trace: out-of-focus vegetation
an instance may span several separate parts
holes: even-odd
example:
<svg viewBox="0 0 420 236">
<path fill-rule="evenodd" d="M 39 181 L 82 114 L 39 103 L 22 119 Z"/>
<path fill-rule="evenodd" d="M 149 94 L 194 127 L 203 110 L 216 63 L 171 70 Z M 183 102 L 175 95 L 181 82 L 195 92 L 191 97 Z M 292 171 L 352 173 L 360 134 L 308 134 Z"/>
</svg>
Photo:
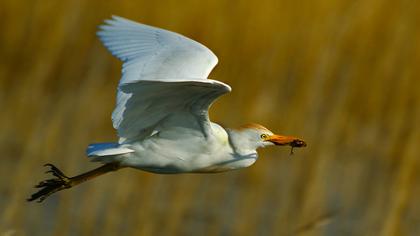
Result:
<svg viewBox="0 0 420 236">
<path fill-rule="evenodd" d="M 89 0 L 45 1 L 1 0 L 0 5 L 0 161 L 0 235 L 297 235 L 420 235 L 420 119 L 420 2 L 413 0 L 351 0 L 345 1 L 331 0 L 187 1 L 171 0 L 159 1 L 119 0 L 107 1 Z M 31 187 L 44 178 L 42 163 L 53 162 L 71 175 L 97 167 L 85 158 L 84 149 L 91 142 L 117 140 L 110 120 L 121 63 L 110 55 L 95 36 L 96 27 L 113 13 L 138 21 L 176 31 L 205 44 L 217 54 L 220 62 L 210 77 L 231 84 L 233 92 L 219 100 L 211 110 L 212 119 L 230 127 L 249 122 L 258 122 L 279 133 L 296 135 L 304 138 L 310 145 L 305 149 L 300 149 L 290 158 L 288 148 L 271 148 L 260 152 L 260 159 L 250 168 L 229 173 L 202 175 L 156 175 L 128 169 L 109 174 L 75 188 L 54 195 L 41 204 L 25 202 L 25 198 L 35 190 Z"/>
</svg>

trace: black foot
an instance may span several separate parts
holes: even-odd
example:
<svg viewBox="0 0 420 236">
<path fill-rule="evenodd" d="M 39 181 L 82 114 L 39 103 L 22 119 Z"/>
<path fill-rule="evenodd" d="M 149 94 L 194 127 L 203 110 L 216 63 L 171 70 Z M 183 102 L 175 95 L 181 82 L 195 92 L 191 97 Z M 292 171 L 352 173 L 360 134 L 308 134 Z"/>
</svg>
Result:
<svg viewBox="0 0 420 236">
<path fill-rule="evenodd" d="M 37 199 L 38 199 L 38 202 L 42 202 L 44 200 L 49 196 L 54 193 L 64 189 L 70 188 L 72 187 L 71 183 L 71 179 L 68 177 L 61 171 L 58 168 L 51 164 L 46 164 L 43 166 L 46 166 L 50 168 L 46 173 L 53 173 L 51 174 L 57 178 L 48 179 L 43 181 L 42 181 L 37 185 L 34 187 L 38 188 L 42 188 L 37 192 L 31 195 L 27 200 L 28 201 L 33 201 Z"/>
</svg>

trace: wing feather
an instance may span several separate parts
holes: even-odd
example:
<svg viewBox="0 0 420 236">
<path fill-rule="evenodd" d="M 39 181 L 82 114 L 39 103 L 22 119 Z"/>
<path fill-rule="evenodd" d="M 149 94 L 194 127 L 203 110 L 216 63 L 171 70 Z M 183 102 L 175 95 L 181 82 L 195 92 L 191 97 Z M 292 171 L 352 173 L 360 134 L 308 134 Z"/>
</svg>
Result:
<svg viewBox="0 0 420 236">
<path fill-rule="evenodd" d="M 218 61 L 217 57 L 207 48 L 201 44 L 186 37 L 176 33 L 128 20 L 114 15 L 111 19 L 105 21 L 105 25 L 100 26 L 100 30 L 97 34 L 103 43 L 110 51 L 115 56 L 124 62 L 123 67 L 123 76 L 120 83 L 128 83 L 140 80 L 185 79 L 206 79 L 207 77 Z"/>
<path fill-rule="evenodd" d="M 164 126 L 165 121 L 170 117 L 176 117 L 179 123 L 186 121 L 183 125 L 191 129 L 199 129 L 205 137 L 211 132 L 209 123 L 208 110 L 210 106 L 216 98 L 232 90 L 229 86 L 218 81 L 206 79 L 218 61 L 217 57 L 207 48 L 201 44 L 177 33 L 138 23 L 114 15 L 112 19 L 106 20 L 104 25 L 100 26 L 100 30 L 97 34 L 103 43 L 113 55 L 123 61 L 122 75 L 117 92 L 117 104 L 112 116 L 113 125 L 117 130 L 120 137 L 120 142 L 124 142 L 143 138 L 150 134 L 156 129 Z"/>
</svg>

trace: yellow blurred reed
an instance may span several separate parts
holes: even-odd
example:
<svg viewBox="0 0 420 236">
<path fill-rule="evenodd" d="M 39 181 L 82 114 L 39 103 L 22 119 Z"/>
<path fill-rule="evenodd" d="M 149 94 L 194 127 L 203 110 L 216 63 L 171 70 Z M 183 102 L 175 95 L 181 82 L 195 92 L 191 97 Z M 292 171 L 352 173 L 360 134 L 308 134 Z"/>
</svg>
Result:
<svg viewBox="0 0 420 236">
<path fill-rule="evenodd" d="M 420 58 L 420 2 L 411 0 L 393 1 L 372 0 L 342 1 L 327 0 L 305 1 L 280 0 L 238 1 L 81 1 L 28 1 L 2 0 L 0 4 L 0 148 L 1 152 L 0 179 L 0 235 L 420 235 L 420 170 L 419 166 Z M 44 178 L 42 164 L 50 161 L 72 175 L 95 167 L 83 156 L 87 143 L 116 140 L 110 121 L 121 64 L 105 50 L 95 36 L 96 27 L 111 13 L 178 32 L 202 42 L 217 54 L 220 62 L 210 77 L 232 85 L 233 92 L 219 100 L 211 110 L 212 119 L 230 127 L 249 122 L 259 122 L 278 132 L 305 137 L 310 145 L 290 156 L 287 148 L 263 150 L 259 161 L 249 169 L 216 175 L 157 175 L 131 170 L 125 170 L 110 174 L 76 188 L 56 194 L 42 204 L 24 202 L 25 198 L 33 191 L 32 186 Z"/>
</svg>

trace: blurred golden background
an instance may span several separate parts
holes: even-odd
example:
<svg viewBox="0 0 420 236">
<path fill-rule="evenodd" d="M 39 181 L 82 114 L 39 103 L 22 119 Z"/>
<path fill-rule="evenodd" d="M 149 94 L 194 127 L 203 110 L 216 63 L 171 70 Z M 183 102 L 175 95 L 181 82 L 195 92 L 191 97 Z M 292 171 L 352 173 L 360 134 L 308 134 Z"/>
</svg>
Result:
<svg viewBox="0 0 420 236">
<path fill-rule="evenodd" d="M 420 73 L 420 2 L 413 0 L 389 1 L 379 0 L 322 0 L 196 1 L 163 0 L 85 1 L 81 0 L 45 1 L 1 0 L 0 5 L 0 146 L 1 154 L 0 177 L 0 235 L 420 235 Z M 217 101 L 211 110 L 211 118 L 229 127 L 251 122 L 261 123 L 276 132 L 303 137 L 310 145 L 289 157 L 290 148 L 272 148 L 261 150 L 259 160 L 250 168 L 223 174 L 156 175 L 130 169 L 112 173 L 50 197 L 42 204 L 24 201 L 34 190 L 33 185 L 45 178 L 43 163 L 52 162 L 71 176 L 98 166 L 85 158 L 85 149 L 89 143 L 116 140 L 110 117 L 114 104 L 121 63 L 107 52 L 95 35 L 98 25 L 112 14 L 175 31 L 197 40 L 212 49 L 219 58 L 219 64 L 209 77 L 232 85 L 233 91 Z"/>
</svg>

